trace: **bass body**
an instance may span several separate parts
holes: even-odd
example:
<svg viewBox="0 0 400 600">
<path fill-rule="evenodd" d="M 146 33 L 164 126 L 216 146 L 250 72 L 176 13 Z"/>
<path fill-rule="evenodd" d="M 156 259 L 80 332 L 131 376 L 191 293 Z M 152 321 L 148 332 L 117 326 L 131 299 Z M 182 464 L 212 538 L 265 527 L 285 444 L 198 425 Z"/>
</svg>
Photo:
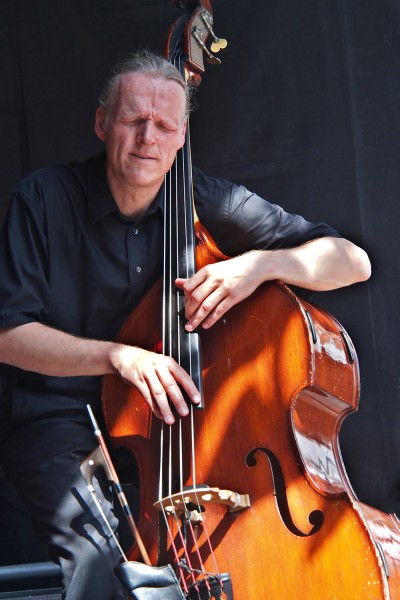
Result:
<svg viewBox="0 0 400 600">
<path fill-rule="evenodd" d="M 173 448 L 170 470 L 174 487 L 158 498 L 160 463 L 160 423 L 139 394 L 111 374 L 104 379 L 103 405 L 107 428 L 115 445 L 127 447 L 136 458 L 140 481 L 140 517 L 138 526 L 153 563 L 177 562 L 181 579 L 191 580 L 187 572 L 230 573 L 235 600 L 264 599 L 400 599 L 400 526 L 397 518 L 359 502 L 349 483 L 340 452 L 338 436 L 343 419 L 358 408 L 359 376 L 356 352 L 347 333 L 331 315 L 302 300 L 279 281 L 262 285 L 252 296 L 229 311 L 217 324 L 200 334 L 204 409 L 193 411 L 193 428 L 190 416 L 167 429 Z M 160 312 L 162 283 L 156 285 L 132 314 L 117 340 L 159 352 L 162 338 Z M 223 258 L 200 225 L 197 229 L 196 263 L 198 267 Z M 136 547 L 132 547 L 131 558 L 137 557 Z M 169 533 L 162 515 L 167 516 Z"/>
</svg>

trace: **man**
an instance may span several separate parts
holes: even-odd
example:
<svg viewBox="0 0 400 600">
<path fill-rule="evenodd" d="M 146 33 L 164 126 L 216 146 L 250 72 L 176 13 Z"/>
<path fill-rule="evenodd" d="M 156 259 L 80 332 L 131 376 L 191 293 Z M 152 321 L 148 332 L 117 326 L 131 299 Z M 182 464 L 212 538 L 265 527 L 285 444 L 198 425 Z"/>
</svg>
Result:
<svg viewBox="0 0 400 600">
<path fill-rule="evenodd" d="M 112 570 L 120 558 L 95 512 L 79 472 L 79 464 L 96 445 L 84 407 L 89 402 L 99 414 L 100 375 L 116 373 L 139 390 L 156 415 L 169 424 L 175 420 L 169 402 L 182 417 L 189 413 L 180 388 L 197 404 L 200 396 L 188 374 L 170 357 L 113 342 L 119 327 L 161 272 L 162 244 L 162 184 L 178 150 L 184 143 L 189 94 L 181 76 L 169 63 L 148 53 L 140 53 L 122 64 L 103 92 L 95 121 L 95 133 L 105 144 L 106 154 L 82 163 L 54 167 L 36 172 L 23 182 L 12 200 L 2 239 L 1 256 L 0 361 L 4 364 L 4 395 L 0 408 L 3 444 L 1 461 L 14 481 L 33 518 L 40 536 L 48 543 L 51 556 L 62 565 L 64 598 L 106 600 L 123 597 Z M 196 206 L 200 218 L 223 251 L 235 258 L 203 268 L 188 280 L 179 279 L 175 284 L 185 292 L 187 330 L 211 327 L 227 310 L 251 294 L 262 282 L 276 279 L 311 290 L 329 290 L 368 279 L 371 267 L 365 252 L 323 224 L 314 225 L 297 216 L 290 215 L 237 185 L 210 178 L 195 170 L 194 185 Z M 98 493 L 106 495 L 102 505 L 115 528 L 105 483 L 100 481 Z"/>
</svg>

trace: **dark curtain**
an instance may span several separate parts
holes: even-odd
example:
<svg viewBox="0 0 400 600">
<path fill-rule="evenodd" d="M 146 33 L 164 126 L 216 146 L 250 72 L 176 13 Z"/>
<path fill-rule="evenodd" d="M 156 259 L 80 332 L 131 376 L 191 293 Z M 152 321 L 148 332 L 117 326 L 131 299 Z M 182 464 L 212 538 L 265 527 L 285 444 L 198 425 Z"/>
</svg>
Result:
<svg viewBox="0 0 400 600">
<path fill-rule="evenodd" d="M 370 252 L 374 274 L 368 283 L 325 294 L 314 294 L 312 300 L 333 313 L 344 325 L 356 345 L 360 363 L 362 387 L 359 411 L 344 420 L 340 438 L 345 464 L 355 491 L 361 500 L 386 511 L 400 513 L 400 366 L 400 344 L 397 290 L 400 285 L 400 272 L 397 259 L 399 206 L 400 94 L 399 3 L 395 0 L 308 0 L 302 3 L 295 0 L 213 0 L 216 35 L 227 38 L 229 47 L 221 53 L 221 66 L 208 67 L 197 95 L 198 109 L 192 117 L 193 162 L 209 173 L 237 181 L 273 201 L 312 220 L 324 220 Z M 0 102 L 1 158 L 0 196 L 3 215 L 11 192 L 22 176 L 37 167 L 86 157 L 102 149 L 92 130 L 97 94 L 112 66 L 124 52 L 141 47 L 162 51 L 168 28 L 179 12 L 168 0 L 4 0 L 0 5 L 0 45 L 1 87 Z"/>
</svg>

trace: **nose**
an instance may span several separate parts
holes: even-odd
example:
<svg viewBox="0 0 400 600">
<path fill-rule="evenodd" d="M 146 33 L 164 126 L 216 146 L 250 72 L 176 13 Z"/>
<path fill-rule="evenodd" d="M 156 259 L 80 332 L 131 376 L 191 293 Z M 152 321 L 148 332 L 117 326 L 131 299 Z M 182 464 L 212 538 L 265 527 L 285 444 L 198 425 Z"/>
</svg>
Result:
<svg viewBox="0 0 400 600">
<path fill-rule="evenodd" d="M 138 143 L 145 144 L 150 144 L 154 142 L 155 138 L 155 125 L 150 120 L 146 120 L 141 123 L 139 128 L 137 132 L 137 139 Z"/>
</svg>

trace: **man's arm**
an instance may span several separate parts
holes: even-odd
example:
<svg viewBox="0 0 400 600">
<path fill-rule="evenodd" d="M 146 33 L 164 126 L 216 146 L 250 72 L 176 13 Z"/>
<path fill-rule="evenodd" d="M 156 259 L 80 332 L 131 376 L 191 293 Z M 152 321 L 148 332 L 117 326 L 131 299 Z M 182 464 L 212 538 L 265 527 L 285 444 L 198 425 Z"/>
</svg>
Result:
<svg viewBox="0 0 400 600">
<path fill-rule="evenodd" d="M 143 396 L 155 414 L 170 424 L 174 421 L 168 399 L 172 402 L 179 414 L 184 417 L 189 411 L 178 384 L 180 384 L 194 403 L 200 402 L 200 396 L 190 377 L 172 358 L 138 348 L 112 342 L 93 340 L 76 337 L 36 322 L 32 322 L 12 328 L 0 330 L 0 362 L 26 370 L 52 376 L 93 376 L 116 372 L 129 384 L 135 386 Z"/>
<path fill-rule="evenodd" d="M 204 328 L 210 327 L 232 307 L 253 293 L 262 282 L 274 280 L 280 280 L 288 284 L 316 291 L 325 291 L 335 289 L 366 280 L 371 276 L 371 266 L 367 254 L 359 247 L 344 238 L 322 237 L 294 248 L 277 250 L 255 250 L 220 263 L 211 264 L 201 269 L 190 279 L 178 279 L 175 284 L 184 291 L 186 299 L 187 330 L 192 331 L 201 324 Z"/>
<path fill-rule="evenodd" d="M 0 362 L 28 370 L 52 376 L 93 376 L 116 373 L 129 384 L 138 389 L 156 415 L 171 424 L 174 418 L 169 405 L 169 399 L 180 415 L 185 416 L 188 410 L 179 386 L 183 388 L 194 403 L 199 403 L 199 394 L 188 374 L 170 357 L 118 343 L 79 338 L 35 322 L 0 330 Z M 366 253 L 352 243 L 340 238 L 321 238 L 292 249 L 265 251 L 253 251 L 226 261 L 206 266 L 188 280 L 178 280 L 177 285 L 184 289 L 187 301 L 187 329 L 195 328 L 201 323 L 203 327 L 210 327 L 230 308 L 247 297 L 264 281 L 279 279 L 287 283 L 314 290 L 329 290 L 365 280 L 370 276 L 370 264 Z"/>
</svg>

